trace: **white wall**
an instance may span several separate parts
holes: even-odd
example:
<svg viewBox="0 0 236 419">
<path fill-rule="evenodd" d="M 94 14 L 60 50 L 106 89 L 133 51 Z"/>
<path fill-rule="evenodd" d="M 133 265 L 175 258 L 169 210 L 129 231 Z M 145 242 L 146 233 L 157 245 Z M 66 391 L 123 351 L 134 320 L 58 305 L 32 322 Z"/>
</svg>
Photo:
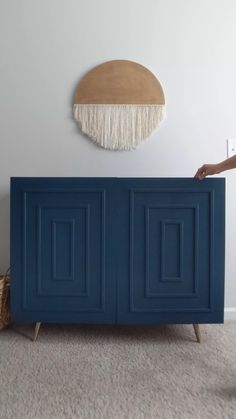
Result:
<svg viewBox="0 0 236 419">
<path fill-rule="evenodd" d="M 201 164 L 207 162 L 217 162 L 226 158 L 226 138 L 236 138 L 236 55 L 235 51 L 236 27 L 236 0 L 39 0 L 0 0 L 0 171 L 0 271 L 5 270 L 9 263 L 9 176 L 123 176 L 192 177 Z M 162 83 L 166 94 L 168 118 L 159 131 L 137 150 L 128 152 L 113 152 L 97 147 L 80 133 L 72 118 L 72 97 L 76 85 L 82 76 L 95 65 L 111 59 L 128 59 L 142 63 L 155 73 Z M 226 307 L 236 307 L 236 225 L 235 221 L 236 207 L 236 171 L 223 174 L 227 179 L 226 279 Z"/>
</svg>

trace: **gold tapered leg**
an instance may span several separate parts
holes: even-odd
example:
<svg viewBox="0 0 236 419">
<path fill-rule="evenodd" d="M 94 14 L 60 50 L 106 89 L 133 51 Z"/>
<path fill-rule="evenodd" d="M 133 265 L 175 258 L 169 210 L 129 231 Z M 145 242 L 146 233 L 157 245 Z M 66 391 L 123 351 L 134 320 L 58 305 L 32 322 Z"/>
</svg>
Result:
<svg viewBox="0 0 236 419">
<path fill-rule="evenodd" d="M 201 336 L 200 331 L 199 324 L 193 324 L 194 329 L 198 344 L 199 343 L 201 343 Z"/>
<path fill-rule="evenodd" d="M 39 331 L 41 324 L 41 322 L 37 322 L 35 326 L 35 330 L 33 339 L 34 343 L 37 339 Z"/>
</svg>

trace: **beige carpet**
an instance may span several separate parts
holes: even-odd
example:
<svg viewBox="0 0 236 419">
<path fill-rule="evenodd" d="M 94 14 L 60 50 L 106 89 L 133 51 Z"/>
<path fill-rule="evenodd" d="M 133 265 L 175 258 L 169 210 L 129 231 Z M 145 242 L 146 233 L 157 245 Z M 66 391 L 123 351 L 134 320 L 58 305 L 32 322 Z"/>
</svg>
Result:
<svg viewBox="0 0 236 419">
<path fill-rule="evenodd" d="M 15 325 L 0 333 L 0 419 L 30 419 L 147 419 L 236 419 L 236 321 L 226 321 L 224 325 L 201 325 L 203 344 L 196 343 L 192 325 L 146 326 L 126 326 L 42 325 L 37 343 L 31 343 L 30 337 L 33 331 L 32 325 Z"/>
</svg>

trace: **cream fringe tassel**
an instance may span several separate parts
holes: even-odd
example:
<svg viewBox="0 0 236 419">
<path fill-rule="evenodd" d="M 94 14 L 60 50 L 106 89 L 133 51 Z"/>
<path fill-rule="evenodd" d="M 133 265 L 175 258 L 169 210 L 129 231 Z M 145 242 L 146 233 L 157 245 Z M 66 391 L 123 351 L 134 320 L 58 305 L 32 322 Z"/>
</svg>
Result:
<svg viewBox="0 0 236 419">
<path fill-rule="evenodd" d="M 154 130 L 158 128 L 165 117 L 165 105 L 119 104 L 74 104 L 74 116 L 83 132 L 103 147 L 108 149 L 129 150 L 135 148 L 151 135 Z"/>
</svg>

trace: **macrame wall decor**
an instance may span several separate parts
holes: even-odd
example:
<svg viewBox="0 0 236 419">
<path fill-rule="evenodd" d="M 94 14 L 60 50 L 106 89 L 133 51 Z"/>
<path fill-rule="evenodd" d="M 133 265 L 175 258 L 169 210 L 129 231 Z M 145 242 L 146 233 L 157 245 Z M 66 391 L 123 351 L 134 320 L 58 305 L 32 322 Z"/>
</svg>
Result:
<svg viewBox="0 0 236 419">
<path fill-rule="evenodd" d="M 153 131 L 159 127 L 165 116 L 165 99 L 163 90 L 160 83 L 153 73 L 143 66 L 137 63 L 125 60 L 114 60 L 102 64 L 89 71 L 82 79 L 77 88 L 74 100 L 74 116 L 83 132 L 88 135 L 91 139 L 104 148 L 115 150 L 130 150 L 135 148 L 151 135 Z"/>
</svg>

